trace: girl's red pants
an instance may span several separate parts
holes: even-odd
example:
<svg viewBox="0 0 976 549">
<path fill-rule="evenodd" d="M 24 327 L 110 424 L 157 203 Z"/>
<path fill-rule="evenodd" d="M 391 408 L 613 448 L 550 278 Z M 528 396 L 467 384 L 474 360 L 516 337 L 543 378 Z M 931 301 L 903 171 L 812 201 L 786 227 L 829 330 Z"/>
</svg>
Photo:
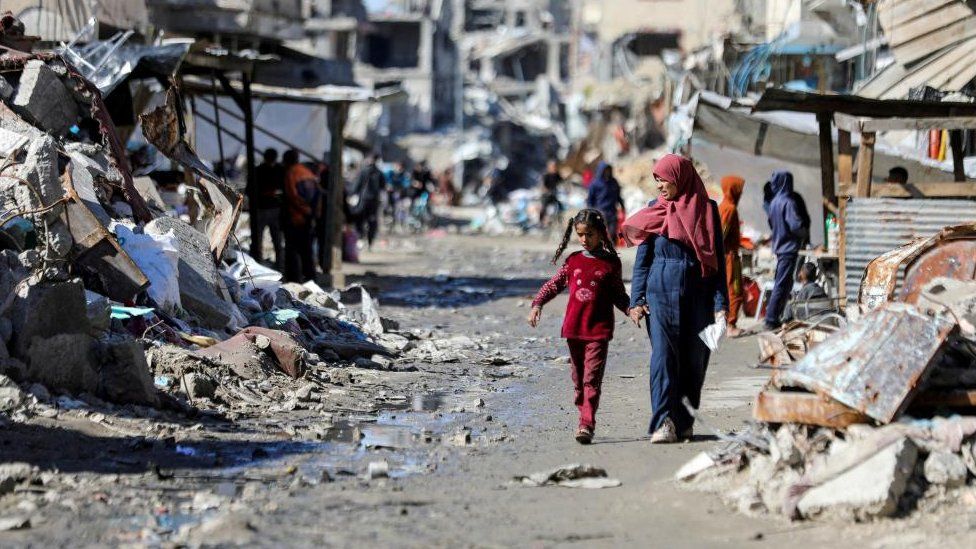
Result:
<svg viewBox="0 0 976 549">
<path fill-rule="evenodd" d="M 599 403 L 609 344 L 609 340 L 587 341 L 575 339 L 568 339 L 567 343 L 570 351 L 572 379 L 575 387 L 575 403 L 579 411 L 579 426 L 593 430 L 595 426 L 595 416 Z"/>
</svg>

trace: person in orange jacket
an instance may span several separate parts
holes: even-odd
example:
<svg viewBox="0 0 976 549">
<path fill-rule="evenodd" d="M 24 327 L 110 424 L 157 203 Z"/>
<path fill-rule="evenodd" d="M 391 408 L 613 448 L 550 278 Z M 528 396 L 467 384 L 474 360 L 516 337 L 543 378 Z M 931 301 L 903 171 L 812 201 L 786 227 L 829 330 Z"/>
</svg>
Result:
<svg viewBox="0 0 976 549">
<path fill-rule="evenodd" d="M 313 206 L 318 201 L 318 178 L 310 169 L 298 161 L 298 152 L 293 149 L 284 152 L 283 161 L 286 170 L 284 192 L 286 214 L 285 257 L 285 277 L 286 281 L 302 283 L 315 278 L 315 269 L 312 246 L 312 228 L 314 212 Z"/>
<path fill-rule="evenodd" d="M 745 182 L 743 178 L 736 175 L 727 175 L 720 180 L 723 193 L 723 199 L 719 206 L 719 211 L 722 229 L 726 268 L 726 280 L 728 288 L 729 304 L 729 310 L 727 318 L 727 336 L 736 337 L 742 334 L 742 330 L 737 327 L 738 314 L 744 300 L 744 289 L 742 277 L 742 265 L 740 253 L 740 220 L 737 207 L 743 192 Z"/>
</svg>

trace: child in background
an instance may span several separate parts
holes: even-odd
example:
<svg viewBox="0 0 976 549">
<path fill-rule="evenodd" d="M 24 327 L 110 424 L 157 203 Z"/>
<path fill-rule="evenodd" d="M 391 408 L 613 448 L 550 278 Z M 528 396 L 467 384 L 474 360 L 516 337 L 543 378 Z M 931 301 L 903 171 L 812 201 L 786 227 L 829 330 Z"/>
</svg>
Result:
<svg viewBox="0 0 976 549">
<path fill-rule="evenodd" d="M 808 302 L 828 299 L 828 295 L 823 288 L 817 281 L 819 276 L 819 272 L 816 265 L 810 261 L 802 265 L 799 270 L 796 277 L 797 281 L 800 285 L 800 289 L 795 292 L 791 299 L 790 307 L 788 307 L 784 317 L 785 321 L 796 320 L 806 320 L 811 312 L 815 312 L 818 308 L 802 307 L 810 304 Z M 795 310 L 798 305 L 803 309 L 799 311 Z"/>
<path fill-rule="evenodd" d="M 607 230 L 607 224 L 602 213 L 594 209 L 584 209 L 569 221 L 563 238 L 552 261 L 556 265 L 574 231 L 583 250 L 570 254 L 555 276 L 543 285 L 533 302 L 528 322 L 533 328 L 538 325 L 543 306 L 568 287 L 570 295 L 560 335 L 567 340 L 572 364 L 572 377 L 575 388 L 575 403 L 579 411 L 579 425 L 575 438 L 581 444 L 589 444 L 592 440 L 595 427 L 595 414 L 598 408 L 609 343 L 613 336 L 614 326 L 614 306 L 628 315 L 629 298 L 622 281 L 621 262 Z"/>
</svg>

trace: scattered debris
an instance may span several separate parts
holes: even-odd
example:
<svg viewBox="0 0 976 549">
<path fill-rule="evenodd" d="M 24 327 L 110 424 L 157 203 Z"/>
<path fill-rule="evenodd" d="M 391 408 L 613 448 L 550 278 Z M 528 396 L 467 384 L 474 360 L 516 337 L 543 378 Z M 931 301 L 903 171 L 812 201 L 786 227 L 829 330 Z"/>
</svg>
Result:
<svg viewBox="0 0 976 549">
<path fill-rule="evenodd" d="M 515 480 L 527 486 L 538 487 L 548 485 L 554 485 L 572 488 L 596 489 L 618 487 L 622 483 L 617 479 L 609 478 L 605 469 L 590 465 L 570 464 L 546 471 L 536 473 L 526 476 L 516 476 Z"/>
</svg>

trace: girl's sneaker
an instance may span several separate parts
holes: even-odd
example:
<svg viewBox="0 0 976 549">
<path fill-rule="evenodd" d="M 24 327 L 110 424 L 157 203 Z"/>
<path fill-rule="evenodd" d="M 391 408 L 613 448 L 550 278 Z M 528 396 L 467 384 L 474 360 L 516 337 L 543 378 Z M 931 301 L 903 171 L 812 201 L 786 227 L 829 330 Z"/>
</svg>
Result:
<svg viewBox="0 0 976 549">
<path fill-rule="evenodd" d="M 652 444 L 669 443 L 674 443 L 678 441 L 678 434 L 675 426 L 673 422 L 670 418 L 666 418 L 659 428 L 651 435 L 650 441 Z"/>
<path fill-rule="evenodd" d="M 592 442 L 593 434 L 593 430 L 585 427 L 580 427 L 576 433 L 575 438 L 578 443 L 583 445 L 587 445 Z"/>
</svg>

